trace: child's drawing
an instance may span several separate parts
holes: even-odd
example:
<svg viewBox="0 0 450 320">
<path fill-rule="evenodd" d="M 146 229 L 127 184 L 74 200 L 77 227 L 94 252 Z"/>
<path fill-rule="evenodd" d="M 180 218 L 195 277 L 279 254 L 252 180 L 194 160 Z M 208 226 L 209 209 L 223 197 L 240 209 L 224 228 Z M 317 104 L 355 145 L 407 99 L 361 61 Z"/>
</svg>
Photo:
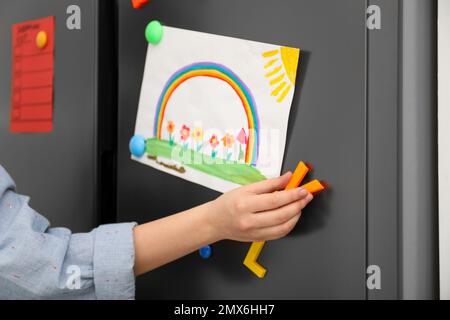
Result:
<svg viewBox="0 0 450 320">
<path fill-rule="evenodd" d="M 158 169 L 222 192 L 227 191 L 237 186 L 259 181 L 280 174 L 285 145 L 288 119 L 294 92 L 298 61 L 300 51 L 297 49 L 178 29 L 165 26 L 163 39 L 157 46 L 149 45 L 147 55 L 135 133 L 146 138 L 146 153 L 141 157 L 133 159 Z"/>
</svg>

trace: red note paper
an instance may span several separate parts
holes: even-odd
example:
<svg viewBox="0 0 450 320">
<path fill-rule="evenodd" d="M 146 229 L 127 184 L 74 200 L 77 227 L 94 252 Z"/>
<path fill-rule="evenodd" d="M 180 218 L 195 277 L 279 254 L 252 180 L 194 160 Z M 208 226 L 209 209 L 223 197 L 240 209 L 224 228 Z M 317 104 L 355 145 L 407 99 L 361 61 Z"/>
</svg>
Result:
<svg viewBox="0 0 450 320">
<path fill-rule="evenodd" d="M 53 87 L 54 65 L 54 17 L 46 17 L 46 18 L 25 22 L 13 25 L 12 34 L 12 44 L 13 48 L 12 53 L 13 61 L 12 66 L 12 93 L 10 130 L 13 132 L 50 132 L 53 128 Z M 45 45 L 40 49 L 38 45 L 37 38 L 38 33 L 43 31 L 46 35 Z"/>
</svg>

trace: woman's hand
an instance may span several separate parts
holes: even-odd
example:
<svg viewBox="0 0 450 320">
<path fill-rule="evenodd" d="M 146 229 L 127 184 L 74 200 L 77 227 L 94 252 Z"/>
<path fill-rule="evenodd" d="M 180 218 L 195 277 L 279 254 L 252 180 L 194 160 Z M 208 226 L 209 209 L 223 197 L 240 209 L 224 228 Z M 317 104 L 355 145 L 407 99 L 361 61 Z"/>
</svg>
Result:
<svg viewBox="0 0 450 320">
<path fill-rule="evenodd" d="M 210 224 L 216 231 L 219 239 L 226 239 L 249 242 L 254 241 L 271 240 L 281 238 L 285 236 L 294 228 L 300 217 L 302 209 L 314 198 L 307 190 L 299 188 L 288 190 L 283 190 L 291 178 L 291 173 L 289 172 L 282 176 L 238 188 L 234 190 L 224 194 L 210 203 Z"/>
</svg>

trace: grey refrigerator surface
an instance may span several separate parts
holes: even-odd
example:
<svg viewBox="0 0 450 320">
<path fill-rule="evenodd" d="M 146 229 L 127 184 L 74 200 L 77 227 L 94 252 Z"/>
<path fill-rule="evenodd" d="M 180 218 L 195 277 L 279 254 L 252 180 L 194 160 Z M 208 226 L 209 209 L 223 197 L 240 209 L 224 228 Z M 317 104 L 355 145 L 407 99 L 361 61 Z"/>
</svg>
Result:
<svg viewBox="0 0 450 320">
<path fill-rule="evenodd" d="M 131 160 L 127 144 L 133 135 L 147 46 L 142 32 L 149 21 L 157 19 L 170 26 L 270 43 L 277 43 L 302 49 L 297 81 L 297 88 L 289 121 L 288 138 L 283 171 L 292 170 L 300 159 L 309 162 L 315 166 L 312 177 L 324 179 L 331 187 L 309 205 L 293 233 L 285 239 L 268 242 L 258 261 L 269 270 L 264 279 L 259 279 L 241 264 L 250 244 L 224 241 L 213 245 L 213 257 L 203 261 L 196 252 L 137 279 L 137 298 L 242 299 L 300 299 L 304 298 L 361 299 L 437 298 L 437 262 L 435 176 L 435 87 L 434 29 L 436 1 L 347 0 L 188 1 L 155 1 L 139 11 L 131 9 L 127 1 L 118 1 L 118 134 L 117 213 L 119 221 L 147 222 L 180 211 L 213 199 L 220 195 L 208 189 L 160 172 Z M 366 29 L 366 18 L 375 11 L 366 9 L 373 4 L 380 8 L 381 20 L 380 29 Z M 381 287 L 368 287 L 366 281 L 375 269 L 380 271 Z M 420 108 L 414 101 L 420 101 L 427 108 Z M 423 199 L 418 206 L 413 199 Z"/>
<path fill-rule="evenodd" d="M 159 19 L 166 25 L 270 43 L 277 43 L 302 49 L 296 91 L 289 123 L 288 139 L 283 170 L 294 170 L 298 161 L 303 160 L 312 163 L 315 169 L 310 177 L 324 178 L 330 185 L 329 190 L 317 196 L 313 203 L 304 211 L 302 220 L 291 235 L 285 239 L 269 242 L 264 249 L 258 261 L 269 270 L 263 281 L 254 276 L 242 263 L 250 244 L 225 241 L 213 245 L 213 256 L 207 261 L 195 253 L 137 279 L 137 296 L 143 298 L 284 298 L 289 299 L 312 298 L 365 298 L 366 221 L 365 208 L 365 182 L 366 50 L 365 1 L 201 1 L 156 1 L 139 11 L 132 10 L 126 1 L 119 1 L 118 13 L 119 77 L 118 178 L 118 221 L 134 220 L 141 222 L 152 220 L 183 210 L 213 199 L 219 194 L 208 189 L 160 172 L 131 160 L 127 145 L 133 134 L 147 47 L 143 32 L 147 23 L 153 19 Z"/>
</svg>

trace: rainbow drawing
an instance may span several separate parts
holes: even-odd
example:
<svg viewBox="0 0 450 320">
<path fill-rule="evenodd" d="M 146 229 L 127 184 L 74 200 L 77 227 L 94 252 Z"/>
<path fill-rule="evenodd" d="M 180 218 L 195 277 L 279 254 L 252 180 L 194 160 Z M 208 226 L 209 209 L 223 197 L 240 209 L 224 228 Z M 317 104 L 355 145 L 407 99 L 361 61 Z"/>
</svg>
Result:
<svg viewBox="0 0 450 320">
<path fill-rule="evenodd" d="M 159 98 L 154 121 L 154 137 L 161 139 L 164 115 L 168 103 L 173 93 L 181 84 L 190 79 L 196 77 L 209 77 L 218 79 L 223 81 L 230 85 L 239 97 L 241 101 L 248 120 L 248 142 L 246 148 L 245 159 L 245 163 L 249 165 L 256 165 L 259 152 L 259 132 L 260 126 L 256 103 L 249 89 L 239 77 L 231 70 L 223 65 L 211 62 L 201 62 L 188 65 L 180 69 L 172 75 L 165 85 Z"/>
</svg>

